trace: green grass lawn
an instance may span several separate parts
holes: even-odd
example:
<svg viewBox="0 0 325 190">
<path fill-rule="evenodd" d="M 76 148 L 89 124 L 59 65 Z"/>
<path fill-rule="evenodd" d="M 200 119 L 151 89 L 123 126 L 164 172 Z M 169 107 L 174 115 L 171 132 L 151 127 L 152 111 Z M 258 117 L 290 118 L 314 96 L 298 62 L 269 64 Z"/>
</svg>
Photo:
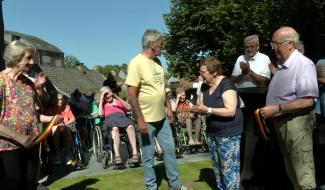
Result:
<svg viewBox="0 0 325 190">
<path fill-rule="evenodd" d="M 62 179 L 55 182 L 48 186 L 50 190 L 106 190 L 120 189 L 123 190 L 144 190 L 143 173 L 143 169 L 141 168 L 134 169 L 118 172 L 111 173 L 106 175 L 102 175 L 82 177 L 67 179 Z M 209 160 L 205 161 L 178 164 L 178 168 L 180 173 L 181 182 L 186 185 L 190 185 L 196 190 L 204 190 L 213 189 L 215 179 L 214 178 L 213 170 L 211 169 L 211 165 Z M 157 177 L 157 181 L 159 189 L 164 190 L 168 190 L 165 172 L 163 165 L 156 165 L 155 168 Z"/>
</svg>

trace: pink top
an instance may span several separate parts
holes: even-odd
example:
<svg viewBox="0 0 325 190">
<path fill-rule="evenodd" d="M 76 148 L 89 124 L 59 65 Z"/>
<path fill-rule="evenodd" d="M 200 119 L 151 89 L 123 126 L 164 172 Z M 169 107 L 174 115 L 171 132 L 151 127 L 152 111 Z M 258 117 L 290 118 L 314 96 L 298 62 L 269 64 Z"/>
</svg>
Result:
<svg viewBox="0 0 325 190">
<path fill-rule="evenodd" d="M 114 101 L 112 103 L 106 102 L 103 107 L 104 112 L 104 116 L 106 117 L 111 114 L 116 113 L 121 113 L 126 114 L 127 110 L 121 101 L 117 99 L 114 99 Z"/>
</svg>

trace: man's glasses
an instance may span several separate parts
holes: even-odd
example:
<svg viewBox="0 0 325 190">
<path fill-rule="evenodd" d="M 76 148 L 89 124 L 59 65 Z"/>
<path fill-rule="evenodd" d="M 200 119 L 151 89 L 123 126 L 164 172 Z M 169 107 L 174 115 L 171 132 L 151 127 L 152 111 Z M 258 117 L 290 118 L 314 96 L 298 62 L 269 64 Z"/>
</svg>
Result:
<svg viewBox="0 0 325 190">
<path fill-rule="evenodd" d="M 272 41 L 271 44 L 272 49 L 277 48 L 278 48 L 283 44 L 287 42 L 289 42 L 289 40 L 285 40 L 281 42 Z"/>
</svg>

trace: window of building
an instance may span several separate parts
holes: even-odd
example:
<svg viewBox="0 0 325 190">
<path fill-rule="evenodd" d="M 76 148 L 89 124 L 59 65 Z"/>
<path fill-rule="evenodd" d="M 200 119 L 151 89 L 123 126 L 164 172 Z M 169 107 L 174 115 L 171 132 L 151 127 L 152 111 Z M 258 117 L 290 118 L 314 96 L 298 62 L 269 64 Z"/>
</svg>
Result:
<svg viewBox="0 0 325 190">
<path fill-rule="evenodd" d="M 41 64 L 46 65 L 50 65 L 51 63 L 51 57 L 47 56 L 42 56 L 42 59 Z"/>
</svg>

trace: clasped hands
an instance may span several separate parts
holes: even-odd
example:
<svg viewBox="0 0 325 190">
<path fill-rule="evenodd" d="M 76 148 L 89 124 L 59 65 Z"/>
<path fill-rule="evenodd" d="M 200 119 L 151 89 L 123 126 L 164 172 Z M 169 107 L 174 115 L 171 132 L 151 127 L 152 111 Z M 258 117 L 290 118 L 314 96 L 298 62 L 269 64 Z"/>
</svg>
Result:
<svg viewBox="0 0 325 190">
<path fill-rule="evenodd" d="M 250 65 L 247 63 L 242 61 L 240 62 L 240 66 L 242 73 L 243 74 L 248 74 L 250 71 Z"/>
</svg>

